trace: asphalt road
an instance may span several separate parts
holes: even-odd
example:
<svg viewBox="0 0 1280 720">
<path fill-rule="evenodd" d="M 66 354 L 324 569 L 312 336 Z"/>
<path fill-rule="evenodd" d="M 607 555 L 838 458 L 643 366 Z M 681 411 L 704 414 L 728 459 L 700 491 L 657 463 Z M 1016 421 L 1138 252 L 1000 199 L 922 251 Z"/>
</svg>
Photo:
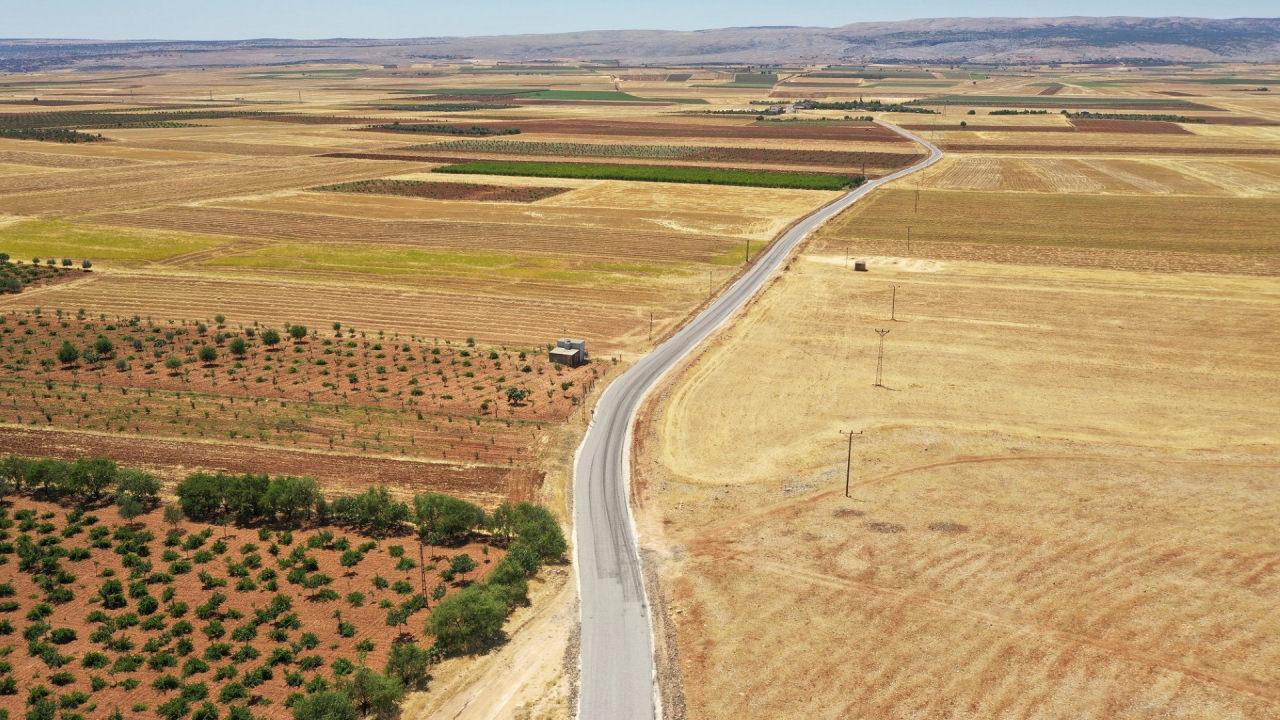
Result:
<svg viewBox="0 0 1280 720">
<path fill-rule="evenodd" d="M 575 461 L 574 494 L 575 549 L 581 604 L 580 686 L 578 716 L 584 720 L 654 720 L 659 709 L 652 632 L 635 531 L 629 503 L 629 459 L 632 425 L 643 399 L 663 375 L 724 324 L 759 291 L 809 233 L 881 185 L 931 165 L 943 156 L 938 148 L 912 133 L 890 125 L 895 131 L 929 148 L 929 156 L 915 165 L 866 183 L 800 221 L 766 249 L 743 275 L 678 332 L 632 366 L 604 390 Z"/>
</svg>

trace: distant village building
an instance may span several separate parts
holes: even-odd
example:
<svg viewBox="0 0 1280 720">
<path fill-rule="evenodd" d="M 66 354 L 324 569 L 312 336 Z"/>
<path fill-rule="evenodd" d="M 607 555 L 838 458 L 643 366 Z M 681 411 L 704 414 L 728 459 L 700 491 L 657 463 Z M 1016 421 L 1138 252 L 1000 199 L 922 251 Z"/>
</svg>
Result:
<svg viewBox="0 0 1280 720">
<path fill-rule="evenodd" d="M 556 345 L 549 353 L 550 362 L 571 367 L 577 367 L 585 363 L 587 358 L 586 340 L 562 338 L 557 341 Z"/>
</svg>

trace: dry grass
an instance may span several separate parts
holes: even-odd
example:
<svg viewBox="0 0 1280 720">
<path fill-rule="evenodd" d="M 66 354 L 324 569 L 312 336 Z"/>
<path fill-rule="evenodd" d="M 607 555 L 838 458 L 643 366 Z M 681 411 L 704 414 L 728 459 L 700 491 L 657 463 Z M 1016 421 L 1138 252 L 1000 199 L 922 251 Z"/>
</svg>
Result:
<svg viewBox="0 0 1280 720">
<path fill-rule="evenodd" d="M 1280 470 L 1278 333 L 1271 318 L 1280 306 L 1280 293 L 1271 279 L 1089 271 L 874 259 L 871 274 L 852 273 L 838 256 L 805 257 L 676 384 L 663 407 L 650 458 L 662 463 L 650 486 L 649 538 L 662 549 L 691 717 L 1147 717 L 1267 717 L 1280 710 L 1280 656 L 1269 597 L 1280 590 L 1280 551 L 1271 532 L 1280 502 L 1272 477 Z M 844 441 L 836 430 L 856 428 L 854 498 L 843 499 Z M 887 327 L 885 389 L 872 388 L 877 327 Z M 888 321 L 890 283 L 897 283 L 898 323 Z M 1213 343 L 1195 330 L 1214 327 Z"/>
</svg>

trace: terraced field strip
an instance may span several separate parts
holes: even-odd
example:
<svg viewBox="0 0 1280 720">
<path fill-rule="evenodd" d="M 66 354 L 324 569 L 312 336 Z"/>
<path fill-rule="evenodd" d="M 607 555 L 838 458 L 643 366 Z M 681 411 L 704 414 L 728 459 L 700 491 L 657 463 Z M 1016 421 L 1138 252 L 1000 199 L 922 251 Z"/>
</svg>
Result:
<svg viewBox="0 0 1280 720">
<path fill-rule="evenodd" d="M 137 161 L 122 158 L 102 157 L 83 155 L 47 153 L 5 149 L 0 151 L 0 163 L 8 163 L 46 168 L 67 169 L 97 169 L 114 168 L 138 165 Z"/>
<path fill-rule="evenodd" d="M 0 425 L 54 427 L 81 432 L 112 433 L 211 442 L 254 443 L 305 451 L 323 451 L 390 455 L 436 462 L 480 463 L 505 467 L 530 466 L 534 461 L 529 440 L 540 431 L 537 425 L 517 422 L 508 425 L 491 417 L 479 420 L 474 416 L 422 414 L 410 409 L 355 407 L 344 402 L 279 401 L 267 395 L 168 391 L 97 381 L 89 393 L 74 383 L 8 379 L 0 380 Z"/>
<path fill-rule="evenodd" d="M 903 215 L 935 219 L 930 223 L 912 222 L 912 249 L 918 257 L 1038 264 L 1058 264 L 1140 270 L 1274 274 L 1280 271 L 1280 245 L 1274 240 L 1273 219 L 1280 210 L 1280 198 L 1177 197 L 930 191 L 921 194 L 919 215 L 914 215 L 914 191 L 887 189 L 836 221 L 821 237 L 827 250 L 842 252 L 851 240 L 864 252 L 901 253 Z M 1126 223 L 1114 223 L 1115 217 L 1126 217 Z"/>
<path fill-rule="evenodd" d="M 117 228 L 95 226 L 58 220 L 31 219 L 0 225 L 0 250 L 20 259 L 57 257 L 131 263 L 161 262 L 177 256 L 214 251 L 224 248 L 230 243 L 228 238 L 200 236 L 150 231 L 123 231 Z"/>
<path fill-rule="evenodd" d="M 1176 134 L 1189 135 L 1194 134 L 1176 122 L 1160 121 L 1074 118 L 1070 121 L 1074 127 L 1083 132 L 1128 133 L 1153 134 Z"/>
<path fill-rule="evenodd" d="M 1072 108 L 1093 109 L 1098 108 L 1168 110 L 1214 110 L 1218 108 L 1189 101 L 1160 98 L 1081 96 L 1044 96 L 944 95 L 912 101 L 914 105 L 930 106 L 951 105 L 961 107 L 1038 107 L 1072 109 Z"/>
<path fill-rule="evenodd" d="M 50 311 L 56 307 L 72 312 L 83 307 L 110 315 L 167 318 L 211 317 L 223 313 L 231 324 L 249 324 L 267 318 L 288 318 L 293 322 L 321 328 L 340 321 L 344 326 L 430 337 L 455 338 L 475 337 L 479 342 L 537 347 L 569 330 L 614 348 L 614 339 L 648 322 L 648 308 L 583 301 L 579 299 L 525 298 L 487 294 L 483 284 L 457 294 L 401 290 L 349 283 L 340 286 L 289 281 L 279 274 L 267 279 L 195 278 L 189 276 L 116 273 L 98 276 L 90 282 L 48 287 L 47 292 L 0 296 L 0 308 L 31 309 L 38 306 Z"/>
<path fill-rule="evenodd" d="M 663 123 L 657 122 L 566 119 L 523 121 L 516 123 L 522 134 L 541 133 L 546 134 L 686 138 L 715 138 L 840 140 L 894 143 L 907 143 L 905 139 L 873 123 L 830 123 L 784 122 L 733 124 L 729 122 L 703 123 Z M 490 125 L 495 128 L 509 127 L 513 124 Z"/>
<path fill-rule="evenodd" d="M 1191 145 L 1181 146 L 1090 145 L 1039 145 L 1000 143 L 961 143 L 944 141 L 937 144 L 949 152 L 1002 153 L 1094 154 L 1182 155 L 1193 156 L 1280 156 L 1280 148 L 1254 147 L 1241 148 L 1198 146 Z"/>
<path fill-rule="evenodd" d="M 607 232 L 598 227 L 540 226 L 537 233 L 531 236 L 527 223 L 458 222 L 382 220 L 311 214 L 185 206 L 92 216 L 92 220 L 98 224 L 173 230 L 199 234 L 316 242 L 340 242 L 393 243 L 420 248 L 506 251 L 518 247 L 522 252 L 606 258 L 614 260 L 636 259 L 650 261 L 712 261 L 724 251 L 728 243 L 723 238 L 701 234 L 645 231 Z"/>
<path fill-rule="evenodd" d="M 1255 166 L 1244 160 L 1134 159 L 964 155 L 952 155 L 921 176 L 922 186 L 941 189 L 1015 192 L 1100 193 L 1151 195 L 1251 196 L 1280 194 L 1280 161 L 1254 161 Z"/>
<path fill-rule="evenodd" d="M 126 434 L 87 432 L 9 426 L 0 428 L 0 452 L 62 458 L 70 460 L 91 456 L 130 458 L 133 463 L 162 471 L 170 468 L 169 476 L 180 477 L 194 468 L 233 473 L 267 473 L 275 475 L 309 475 L 335 489 L 348 490 L 377 485 L 385 485 L 404 489 L 409 492 L 440 491 L 479 501 L 486 505 L 495 505 L 511 493 L 530 484 L 540 484 L 541 478 L 532 470 L 383 457 L 362 453 L 317 452 L 276 448 L 260 444 L 223 442 L 216 443 L 172 438 L 139 437 Z"/>
<path fill-rule="evenodd" d="M 491 140 L 461 140 L 409 148 L 427 151 L 468 152 L 490 154 L 536 155 L 567 157 L 637 158 L 711 162 L 765 164 L 859 168 L 865 165 L 877 168 L 897 168 L 913 163 L 920 156 L 912 154 L 845 151 L 677 145 L 644 145 L 538 142 Z"/>
<path fill-rule="evenodd" d="M 945 125 L 940 123 L 926 124 L 917 123 L 915 124 L 902 124 L 904 128 L 915 131 L 973 132 L 1008 132 L 1031 133 L 1060 133 L 1081 132 L 1079 128 L 1069 125 L 986 125 L 970 123 L 961 128 L 958 123 Z"/>
<path fill-rule="evenodd" d="M 318 191 L 386 195 L 430 199 L 502 202 L 534 202 L 569 191 L 571 188 L 518 186 L 502 186 L 467 183 L 433 182 L 377 179 L 322 186 L 310 189 Z"/>
<path fill-rule="evenodd" d="M 838 190 L 855 186 L 863 180 L 852 177 L 800 173 L 678 166 L 621 165 L 577 163 L 527 162 L 513 161 L 509 162 L 481 160 L 435 168 L 432 172 L 462 174 L 486 174 L 561 178 L 603 179 L 654 182 L 733 185 L 738 186 L 827 190 Z"/>
<path fill-rule="evenodd" d="M 411 165 L 389 168 L 384 164 L 357 160 L 345 161 L 305 158 L 291 161 L 283 167 L 264 168 L 227 166 L 207 174 L 202 163 L 176 173 L 172 167 L 146 168 L 154 171 L 155 179 L 125 181 L 103 184 L 99 178 L 83 177 L 73 179 L 94 187 L 75 187 L 77 183 L 71 182 L 72 188 L 48 191 L 9 192 L 2 202 L 8 212 L 23 214 L 82 212 L 95 212 L 149 207 L 174 202 L 186 202 L 240 194 L 251 194 L 302 187 L 319 183 L 375 178 L 393 172 L 411 169 Z M 52 184 L 66 184 L 65 173 L 57 173 Z M 5 187 L 7 178 L 0 178 L 0 189 Z"/>
</svg>

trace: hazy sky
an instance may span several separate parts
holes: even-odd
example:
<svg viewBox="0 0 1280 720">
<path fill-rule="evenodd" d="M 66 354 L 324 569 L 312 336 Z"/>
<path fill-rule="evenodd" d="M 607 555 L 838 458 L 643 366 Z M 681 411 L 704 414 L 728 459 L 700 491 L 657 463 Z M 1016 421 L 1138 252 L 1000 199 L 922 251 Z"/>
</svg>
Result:
<svg viewBox="0 0 1280 720">
<path fill-rule="evenodd" d="M 953 16 L 1174 15 L 1209 17 L 1267 17 L 1277 15 L 1275 0 L 1111 0 L 909 0 L 855 3 L 844 0 L 593 0 L 525 1 L 343 0 L 3 0 L 0 37 L 40 37 L 120 39 L 194 39 L 380 37 L 501 34 L 625 28 L 696 29 L 754 25 L 800 25 L 837 26 L 853 22 Z"/>
</svg>

